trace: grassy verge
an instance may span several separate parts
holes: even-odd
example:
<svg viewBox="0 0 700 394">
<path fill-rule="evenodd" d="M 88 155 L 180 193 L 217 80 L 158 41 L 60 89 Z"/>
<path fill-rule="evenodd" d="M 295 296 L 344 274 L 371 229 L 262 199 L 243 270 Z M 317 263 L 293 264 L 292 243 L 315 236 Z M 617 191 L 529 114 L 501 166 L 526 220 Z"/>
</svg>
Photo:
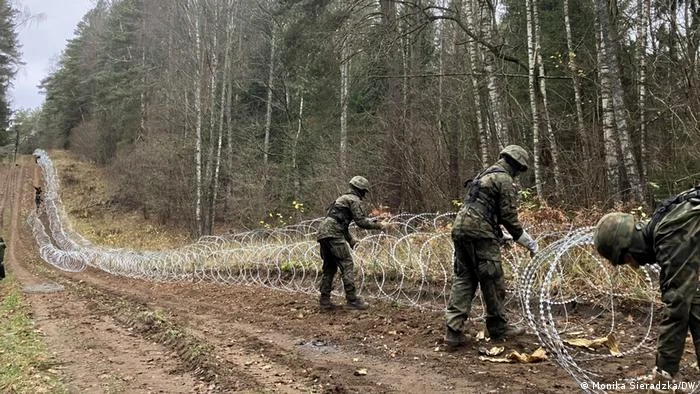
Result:
<svg viewBox="0 0 700 394">
<path fill-rule="evenodd" d="M 0 284 L 0 392 L 7 393 L 63 393 L 68 392 L 59 380 L 58 372 L 55 368 L 55 362 L 48 353 L 39 332 L 35 329 L 31 316 L 31 312 L 24 298 L 18 283 L 11 277 L 7 277 Z"/>
</svg>

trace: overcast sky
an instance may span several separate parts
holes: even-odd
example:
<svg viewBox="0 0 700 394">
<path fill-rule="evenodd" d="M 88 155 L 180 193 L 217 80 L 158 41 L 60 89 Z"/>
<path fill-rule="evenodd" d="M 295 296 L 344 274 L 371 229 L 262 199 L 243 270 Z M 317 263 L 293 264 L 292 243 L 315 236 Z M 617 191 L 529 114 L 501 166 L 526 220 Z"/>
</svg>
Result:
<svg viewBox="0 0 700 394">
<path fill-rule="evenodd" d="M 14 0 L 15 6 L 21 10 L 27 10 L 33 15 L 41 14 L 40 17 L 20 27 L 18 33 L 18 40 L 21 45 L 22 61 L 26 64 L 20 68 L 13 82 L 14 87 L 10 92 L 13 109 L 29 109 L 39 107 L 45 98 L 37 86 L 48 74 L 59 57 L 61 52 L 65 48 L 67 40 L 73 37 L 76 26 L 82 18 L 93 6 L 93 0 Z"/>
</svg>

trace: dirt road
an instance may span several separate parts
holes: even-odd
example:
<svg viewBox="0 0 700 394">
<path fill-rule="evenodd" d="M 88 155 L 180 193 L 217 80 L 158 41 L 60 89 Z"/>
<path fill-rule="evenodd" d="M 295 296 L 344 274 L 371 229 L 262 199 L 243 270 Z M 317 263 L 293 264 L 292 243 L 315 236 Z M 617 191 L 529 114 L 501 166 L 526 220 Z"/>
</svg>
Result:
<svg viewBox="0 0 700 394">
<path fill-rule="evenodd" d="M 552 361 L 535 364 L 497 364 L 478 360 L 478 349 L 483 343 L 472 342 L 458 352 L 448 353 L 442 348 L 443 318 L 441 313 L 374 302 L 370 310 L 321 313 L 317 308 L 317 299 L 310 296 L 255 287 L 237 287 L 202 283 L 180 284 L 158 284 L 110 276 L 90 269 L 76 274 L 65 273 L 48 266 L 39 258 L 37 248 L 25 220 L 34 203 L 33 183 L 37 184 L 39 174 L 31 157 L 23 157 L 18 166 L 4 167 L 0 176 L 3 186 L 2 209 L 5 213 L 8 249 L 6 256 L 7 268 L 24 286 L 33 309 L 37 326 L 59 363 L 56 368 L 72 392 L 79 393 L 190 393 L 194 392 L 367 393 L 470 393 L 569 392 L 578 390 L 576 384 Z M 528 335 L 516 341 L 503 343 L 507 350 L 533 352 L 539 345 L 534 335 Z"/>
</svg>

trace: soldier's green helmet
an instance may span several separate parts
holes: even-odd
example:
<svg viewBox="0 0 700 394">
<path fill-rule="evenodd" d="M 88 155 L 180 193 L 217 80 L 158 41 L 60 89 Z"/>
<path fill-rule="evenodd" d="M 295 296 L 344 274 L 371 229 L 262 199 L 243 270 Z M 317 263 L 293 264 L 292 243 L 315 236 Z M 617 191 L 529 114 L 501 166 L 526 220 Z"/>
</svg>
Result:
<svg viewBox="0 0 700 394">
<path fill-rule="evenodd" d="M 522 167 L 523 171 L 527 170 L 529 166 L 529 154 L 525 149 L 518 145 L 509 145 L 504 147 L 498 156 L 507 156 L 516 162 Z"/>
<path fill-rule="evenodd" d="M 353 176 L 349 182 L 349 184 L 353 186 L 358 189 L 368 192 L 369 190 L 369 181 L 365 178 L 361 176 Z"/>
<path fill-rule="evenodd" d="M 595 247 L 599 254 L 608 260 L 614 265 L 619 265 L 624 264 L 624 259 L 625 255 L 632 245 L 635 234 L 635 220 L 633 215 L 619 212 L 607 214 L 600 219 L 596 227 L 593 239 Z"/>
</svg>

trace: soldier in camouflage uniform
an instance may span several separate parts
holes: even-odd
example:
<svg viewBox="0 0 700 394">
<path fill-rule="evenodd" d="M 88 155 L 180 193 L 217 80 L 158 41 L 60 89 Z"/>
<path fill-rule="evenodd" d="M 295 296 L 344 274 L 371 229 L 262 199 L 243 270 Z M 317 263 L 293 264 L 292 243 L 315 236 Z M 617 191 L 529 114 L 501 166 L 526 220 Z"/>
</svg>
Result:
<svg viewBox="0 0 700 394">
<path fill-rule="evenodd" d="M 457 215 L 452 228 L 452 237 L 455 251 L 453 280 L 450 301 L 445 313 L 446 321 L 446 333 L 444 341 L 450 349 L 464 344 L 463 331 L 477 287 L 480 287 L 486 309 L 486 325 L 490 337 L 494 339 L 523 334 L 524 329 L 508 325 L 502 307 L 505 294 L 505 285 L 500 256 L 500 249 L 503 236 L 500 226 L 503 225 L 513 238 L 520 244 L 528 248 L 532 255 L 538 251 L 538 245 L 523 228 L 518 218 L 517 207 L 517 194 L 512 179 L 528 169 L 529 154 L 521 147 L 516 145 L 509 145 L 501 151 L 499 160 L 495 164 L 483 171 L 467 184 L 468 194 L 463 205 Z"/>
<path fill-rule="evenodd" d="M 324 310 L 334 310 L 335 306 L 331 301 L 331 294 L 335 273 L 340 268 L 347 303 L 346 307 L 350 309 L 366 309 L 370 306 L 356 295 L 356 290 L 354 280 L 354 267 L 350 248 L 354 248 L 357 241 L 349 232 L 349 225 L 353 220 L 357 226 L 366 229 L 387 230 L 389 223 L 379 223 L 367 217 L 362 206 L 361 201 L 369 190 L 369 183 L 365 177 L 355 176 L 349 182 L 349 189 L 335 200 L 329 208 L 326 218 L 321 222 L 317 235 L 317 240 L 320 245 L 320 252 L 323 263 L 320 290 L 320 307 Z"/>
<path fill-rule="evenodd" d="M 627 264 L 635 268 L 643 265 L 657 263 L 661 266 L 660 283 L 661 298 L 665 305 L 660 324 L 655 367 L 651 375 L 652 380 L 670 380 L 678 372 L 687 334 L 690 329 L 697 356 L 700 363 L 700 293 L 698 277 L 700 266 L 700 185 L 665 201 L 652 216 L 651 220 L 644 222 L 635 222 L 633 215 L 619 212 L 607 214 L 598 222 L 593 241 L 599 254 L 615 265 Z"/>
</svg>

